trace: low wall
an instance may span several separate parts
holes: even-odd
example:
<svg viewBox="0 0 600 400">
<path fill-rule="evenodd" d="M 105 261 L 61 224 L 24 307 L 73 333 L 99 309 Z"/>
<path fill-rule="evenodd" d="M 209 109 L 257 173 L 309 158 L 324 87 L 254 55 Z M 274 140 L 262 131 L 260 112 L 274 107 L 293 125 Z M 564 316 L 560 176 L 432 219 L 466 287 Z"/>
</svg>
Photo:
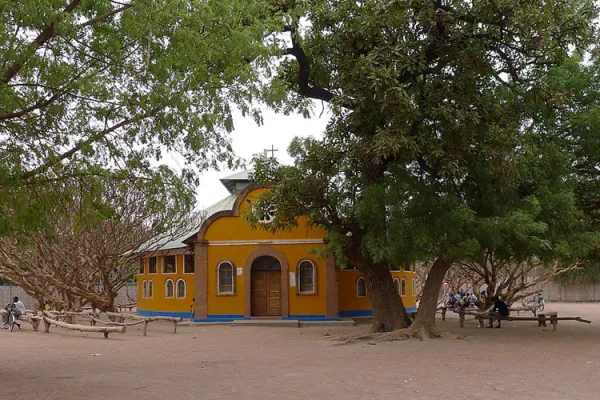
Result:
<svg viewBox="0 0 600 400">
<path fill-rule="evenodd" d="M 543 291 L 545 301 L 568 302 L 595 302 L 600 301 L 600 283 L 563 284 L 555 282 L 550 282 L 538 288 Z"/>
<path fill-rule="evenodd" d="M 35 305 L 35 300 L 30 296 L 19 286 L 0 286 L 0 308 L 2 308 L 11 301 L 13 297 L 17 296 L 25 305 L 26 309 L 33 309 Z M 115 300 L 116 305 L 136 303 L 137 301 L 137 285 L 126 285 L 120 290 Z"/>
</svg>

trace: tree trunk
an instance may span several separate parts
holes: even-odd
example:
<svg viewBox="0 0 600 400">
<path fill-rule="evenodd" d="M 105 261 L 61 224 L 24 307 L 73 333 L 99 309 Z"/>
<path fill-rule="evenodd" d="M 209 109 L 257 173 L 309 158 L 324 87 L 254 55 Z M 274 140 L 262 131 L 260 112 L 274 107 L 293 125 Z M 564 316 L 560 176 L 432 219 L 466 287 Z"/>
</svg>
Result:
<svg viewBox="0 0 600 400">
<path fill-rule="evenodd" d="M 373 332 L 386 332 L 410 327 L 411 321 L 407 314 L 399 294 L 395 286 L 388 266 L 381 264 L 359 264 L 359 269 L 362 273 L 367 287 L 367 294 L 372 304 L 374 321 L 371 330 Z"/>
<path fill-rule="evenodd" d="M 411 321 L 407 314 L 397 289 L 394 284 L 390 270 L 389 265 L 384 263 L 375 263 L 370 257 L 366 257 L 361 253 L 363 235 L 358 228 L 352 235 L 347 236 L 342 251 L 343 254 L 352 264 L 357 266 L 365 281 L 368 295 L 373 309 L 373 324 L 371 328 L 371 332 L 387 332 L 407 328 L 411 325 Z"/>
<path fill-rule="evenodd" d="M 414 335 L 421 338 L 435 337 L 439 337 L 440 335 L 435 326 L 435 319 L 437 307 L 438 294 L 446 274 L 452 263 L 446 259 L 442 257 L 435 260 L 427 277 L 418 309 L 417 316 L 414 323 L 411 327 Z"/>
</svg>

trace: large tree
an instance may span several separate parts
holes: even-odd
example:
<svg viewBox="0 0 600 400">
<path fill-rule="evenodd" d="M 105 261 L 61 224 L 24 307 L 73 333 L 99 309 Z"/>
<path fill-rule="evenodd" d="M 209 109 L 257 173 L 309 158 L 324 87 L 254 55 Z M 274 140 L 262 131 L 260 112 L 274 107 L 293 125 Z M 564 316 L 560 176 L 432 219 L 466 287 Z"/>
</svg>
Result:
<svg viewBox="0 0 600 400">
<path fill-rule="evenodd" d="M 53 185 L 61 180 L 99 176 L 105 179 L 171 180 L 174 184 L 168 190 L 175 196 L 189 196 L 192 192 L 177 190 L 183 187 L 189 188 L 197 185 L 197 171 L 223 163 L 235 163 L 226 133 L 233 129 L 231 107 L 237 107 L 244 113 L 255 112 L 250 104 L 260 85 L 257 68 L 267 53 L 264 41 L 264 5 L 243 0 L 0 0 L 0 236 L 25 228 L 37 229 L 47 220 L 49 204 L 59 195 L 69 199 L 72 195 Z M 155 165 L 174 152 L 181 168 L 175 173 L 164 168 L 157 170 Z"/>
<path fill-rule="evenodd" d="M 322 140 L 298 140 L 290 147 L 296 163 L 294 167 L 275 170 L 259 165 L 257 176 L 261 179 L 274 179 L 274 189 L 264 196 L 265 207 L 277 204 L 274 230 L 294 223 L 294 214 L 303 214 L 328 231 L 329 248 L 356 265 L 365 276 L 374 310 L 374 329 L 394 330 L 407 327 L 410 323 L 388 272 L 391 264 L 407 258 L 380 245 L 395 239 L 389 228 L 390 204 L 382 200 L 399 185 L 394 180 L 400 176 L 414 186 L 424 182 L 422 195 L 429 191 L 428 238 L 440 239 L 423 242 L 420 258 L 436 258 L 426 286 L 414 330 L 420 333 L 433 330 L 437 293 L 446 271 L 456 257 L 461 257 L 468 242 L 461 233 L 468 227 L 472 215 L 455 190 L 466 174 L 469 155 L 481 139 L 481 132 L 489 128 L 492 139 L 519 135 L 522 121 L 529 116 L 514 106 L 518 99 L 527 96 L 550 66 L 562 61 L 571 49 L 585 49 L 592 35 L 592 23 L 596 10 L 592 1 L 473 2 L 467 1 L 305 1 L 271 1 L 289 36 L 279 40 L 285 55 L 280 64 L 280 77 L 271 82 L 276 89 L 288 89 L 288 101 L 308 98 L 330 103 L 333 116 Z M 417 226 L 413 232 L 417 235 L 423 227 Z"/>
</svg>

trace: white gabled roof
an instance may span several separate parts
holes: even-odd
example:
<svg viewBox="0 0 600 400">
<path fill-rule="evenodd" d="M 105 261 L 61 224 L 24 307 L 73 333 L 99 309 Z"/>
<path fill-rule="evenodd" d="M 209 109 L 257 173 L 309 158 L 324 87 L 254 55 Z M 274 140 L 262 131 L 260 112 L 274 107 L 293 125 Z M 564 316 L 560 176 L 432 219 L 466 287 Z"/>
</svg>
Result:
<svg viewBox="0 0 600 400">
<path fill-rule="evenodd" d="M 233 210 L 233 207 L 238 195 L 236 194 L 231 194 L 231 195 L 208 207 L 204 211 L 204 219 L 206 219 L 218 212 L 228 210 L 228 211 Z"/>
<path fill-rule="evenodd" d="M 236 199 L 237 195 L 232 194 L 207 208 L 203 211 L 200 219 L 197 224 L 192 224 L 190 230 L 184 232 L 171 240 L 166 239 L 163 243 L 159 240 L 151 245 L 142 245 L 137 252 L 152 251 L 161 251 L 179 249 L 188 247 L 184 242 L 184 241 L 197 233 L 203 221 L 216 213 L 221 211 L 232 210 Z M 152 249 L 148 248 L 151 246 Z"/>
<path fill-rule="evenodd" d="M 246 186 L 250 183 L 252 171 L 250 170 L 245 170 L 233 174 L 224 178 L 220 179 L 220 181 L 230 193 L 235 194 L 233 193 L 238 193 Z"/>
<path fill-rule="evenodd" d="M 202 222 L 216 213 L 222 211 L 228 211 L 232 210 L 236 199 L 240 191 L 245 187 L 250 184 L 250 180 L 251 170 L 245 170 L 233 174 L 224 178 L 220 179 L 221 182 L 231 194 L 227 197 L 212 205 L 203 210 L 202 215 L 197 224 L 193 224 L 193 227 L 176 238 L 171 240 L 165 239 L 164 244 L 159 241 L 152 244 L 152 251 L 171 250 L 183 248 L 187 247 L 184 241 L 197 233 L 200 227 Z M 149 251 L 149 245 L 142 245 L 137 252 Z"/>
</svg>

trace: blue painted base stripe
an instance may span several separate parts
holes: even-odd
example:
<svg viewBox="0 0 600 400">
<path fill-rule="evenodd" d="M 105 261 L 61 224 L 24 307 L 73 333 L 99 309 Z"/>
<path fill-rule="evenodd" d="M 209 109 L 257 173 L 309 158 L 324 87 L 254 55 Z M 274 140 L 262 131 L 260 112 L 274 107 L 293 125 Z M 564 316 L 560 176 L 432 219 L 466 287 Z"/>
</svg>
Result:
<svg viewBox="0 0 600 400">
<path fill-rule="evenodd" d="M 194 319 L 193 322 L 200 322 L 198 323 L 207 322 L 230 322 L 234 321 L 234 319 L 216 318 L 206 318 L 202 319 Z"/>
<path fill-rule="evenodd" d="M 372 310 L 340 310 L 339 314 L 341 318 L 360 317 L 368 317 L 373 315 Z"/>
<path fill-rule="evenodd" d="M 149 317 L 156 316 L 167 316 L 186 319 L 188 319 L 192 316 L 190 312 L 181 312 L 159 311 L 145 310 L 137 309 L 137 315 Z M 207 318 L 201 319 L 194 319 L 195 322 L 228 322 L 240 319 L 248 319 L 242 314 L 209 314 Z M 313 315 L 293 314 L 281 319 L 295 320 L 316 321 L 326 321 L 339 320 L 339 318 L 328 318 L 324 315 Z M 369 317 L 373 315 L 372 310 L 341 310 L 339 313 L 340 318 L 365 317 Z M 405 310 L 408 312 L 417 312 L 417 307 L 409 307 Z"/>
<path fill-rule="evenodd" d="M 244 319 L 244 315 L 242 314 L 208 314 L 208 319 Z"/>
<path fill-rule="evenodd" d="M 236 320 L 245 319 L 244 315 L 242 314 L 209 314 L 206 318 L 202 318 L 194 319 L 194 322 L 230 322 Z"/>
<path fill-rule="evenodd" d="M 138 309 L 136 313 L 137 315 L 146 317 L 159 316 L 166 316 L 179 318 L 190 319 L 191 317 L 191 313 L 189 312 L 172 312 L 168 311 L 166 312 L 160 311 L 142 310 Z"/>
</svg>

